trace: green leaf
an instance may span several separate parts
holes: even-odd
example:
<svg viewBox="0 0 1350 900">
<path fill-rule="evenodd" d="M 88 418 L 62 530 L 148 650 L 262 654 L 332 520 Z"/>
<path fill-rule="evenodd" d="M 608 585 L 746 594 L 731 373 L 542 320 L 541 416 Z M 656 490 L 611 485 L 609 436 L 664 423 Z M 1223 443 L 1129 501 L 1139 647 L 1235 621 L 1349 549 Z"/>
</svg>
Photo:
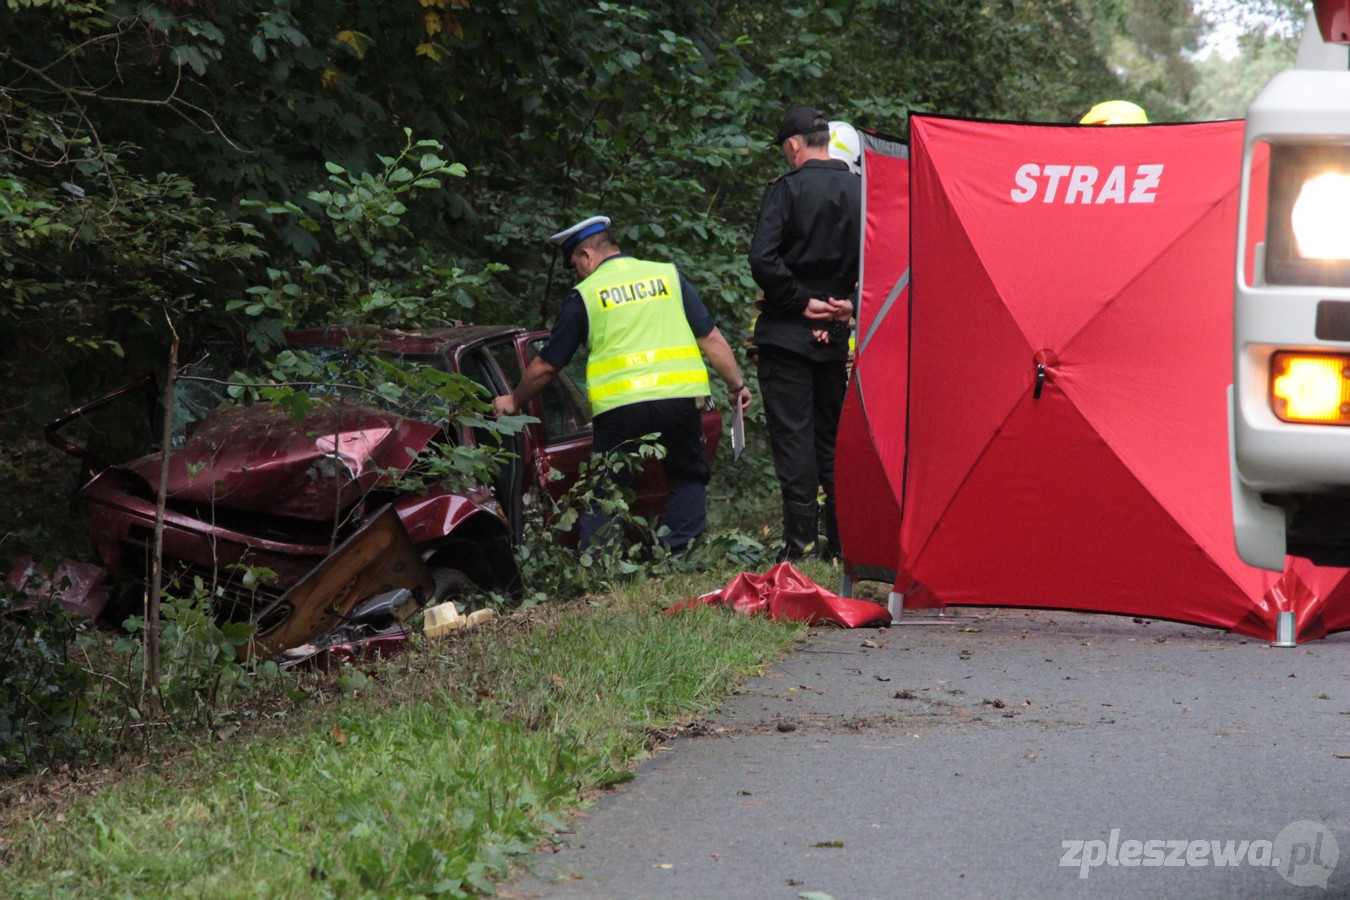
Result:
<svg viewBox="0 0 1350 900">
<path fill-rule="evenodd" d="M 338 685 L 346 692 L 354 692 L 365 688 L 369 683 L 368 677 L 362 672 L 358 670 L 346 670 L 337 680 Z"/>
<path fill-rule="evenodd" d="M 254 628 L 251 622 L 226 622 L 221 627 L 222 637 L 233 647 L 242 646 L 248 642 L 252 636 Z"/>
</svg>

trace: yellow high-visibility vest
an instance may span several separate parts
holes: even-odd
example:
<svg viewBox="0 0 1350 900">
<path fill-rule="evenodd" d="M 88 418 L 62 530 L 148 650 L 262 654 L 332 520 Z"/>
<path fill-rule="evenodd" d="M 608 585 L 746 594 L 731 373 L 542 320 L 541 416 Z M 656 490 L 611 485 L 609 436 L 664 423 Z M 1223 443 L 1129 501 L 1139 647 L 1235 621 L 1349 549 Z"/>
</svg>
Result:
<svg viewBox="0 0 1350 900">
<path fill-rule="evenodd" d="M 587 388 L 593 415 L 627 404 L 648 400 L 703 396 L 710 392 L 709 381 L 698 343 L 686 319 L 677 270 L 673 265 L 620 256 L 610 258 L 577 286 L 588 315 L 590 352 L 587 365 Z"/>
</svg>

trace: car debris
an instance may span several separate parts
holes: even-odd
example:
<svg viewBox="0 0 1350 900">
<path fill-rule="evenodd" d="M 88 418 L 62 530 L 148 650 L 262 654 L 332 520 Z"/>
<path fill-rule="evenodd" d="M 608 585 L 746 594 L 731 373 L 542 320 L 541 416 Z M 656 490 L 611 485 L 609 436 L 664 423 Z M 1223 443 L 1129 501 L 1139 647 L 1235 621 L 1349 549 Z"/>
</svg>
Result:
<svg viewBox="0 0 1350 900">
<path fill-rule="evenodd" d="M 30 556 L 24 556 L 16 560 L 5 583 L 25 596 L 27 605 L 31 605 L 53 599 L 73 618 L 95 620 L 107 605 L 109 597 L 106 583 L 107 571 L 94 564 L 64 559 L 51 570 L 39 564 Z"/>
<path fill-rule="evenodd" d="M 463 615 L 453 600 L 425 609 L 423 615 L 423 632 L 427 638 L 437 638 L 445 636 L 454 631 L 479 625 L 491 619 L 495 613 L 491 608 L 482 608 Z"/>
</svg>

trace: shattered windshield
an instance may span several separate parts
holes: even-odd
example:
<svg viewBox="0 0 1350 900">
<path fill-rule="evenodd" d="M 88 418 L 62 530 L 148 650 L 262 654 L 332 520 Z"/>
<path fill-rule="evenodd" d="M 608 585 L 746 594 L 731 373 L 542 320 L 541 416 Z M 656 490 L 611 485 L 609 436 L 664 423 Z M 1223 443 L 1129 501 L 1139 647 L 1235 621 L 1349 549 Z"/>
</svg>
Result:
<svg viewBox="0 0 1350 900">
<path fill-rule="evenodd" d="M 486 391 L 448 370 L 439 356 L 389 353 L 343 347 L 293 347 L 282 352 L 267 366 L 250 365 L 236 346 L 221 344 L 205 347 L 192 362 L 181 368 L 174 393 L 171 448 L 181 449 L 194 425 L 224 402 L 274 401 L 297 408 L 306 402 L 333 399 L 378 409 L 445 427 L 470 396 L 486 402 Z"/>
<path fill-rule="evenodd" d="M 174 391 L 170 449 L 181 449 L 186 442 L 188 433 L 193 425 L 200 421 L 227 399 L 230 378 L 242 362 L 242 356 L 236 349 L 224 344 L 205 347 L 195 360 L 180 368 Z"/>
</svg>

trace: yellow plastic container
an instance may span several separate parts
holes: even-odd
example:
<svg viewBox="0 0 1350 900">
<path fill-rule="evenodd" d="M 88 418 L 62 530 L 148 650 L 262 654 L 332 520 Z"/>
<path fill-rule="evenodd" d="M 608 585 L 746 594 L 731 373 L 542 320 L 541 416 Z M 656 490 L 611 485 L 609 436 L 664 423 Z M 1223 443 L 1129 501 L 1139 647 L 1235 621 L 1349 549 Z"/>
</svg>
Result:
<svg viewBox="0 0 1350 900">
<path fill-rule="evenodd" d="M 468 622 L 468 618 L 460 614 L 456 605 L 452 600 L 438 605 L 426 608 L 423 612 L 423 621 L 424 633 L 427 637 L 434 638 L 442 637 L 452 631 L 464 627 Z"/>
</svg>

